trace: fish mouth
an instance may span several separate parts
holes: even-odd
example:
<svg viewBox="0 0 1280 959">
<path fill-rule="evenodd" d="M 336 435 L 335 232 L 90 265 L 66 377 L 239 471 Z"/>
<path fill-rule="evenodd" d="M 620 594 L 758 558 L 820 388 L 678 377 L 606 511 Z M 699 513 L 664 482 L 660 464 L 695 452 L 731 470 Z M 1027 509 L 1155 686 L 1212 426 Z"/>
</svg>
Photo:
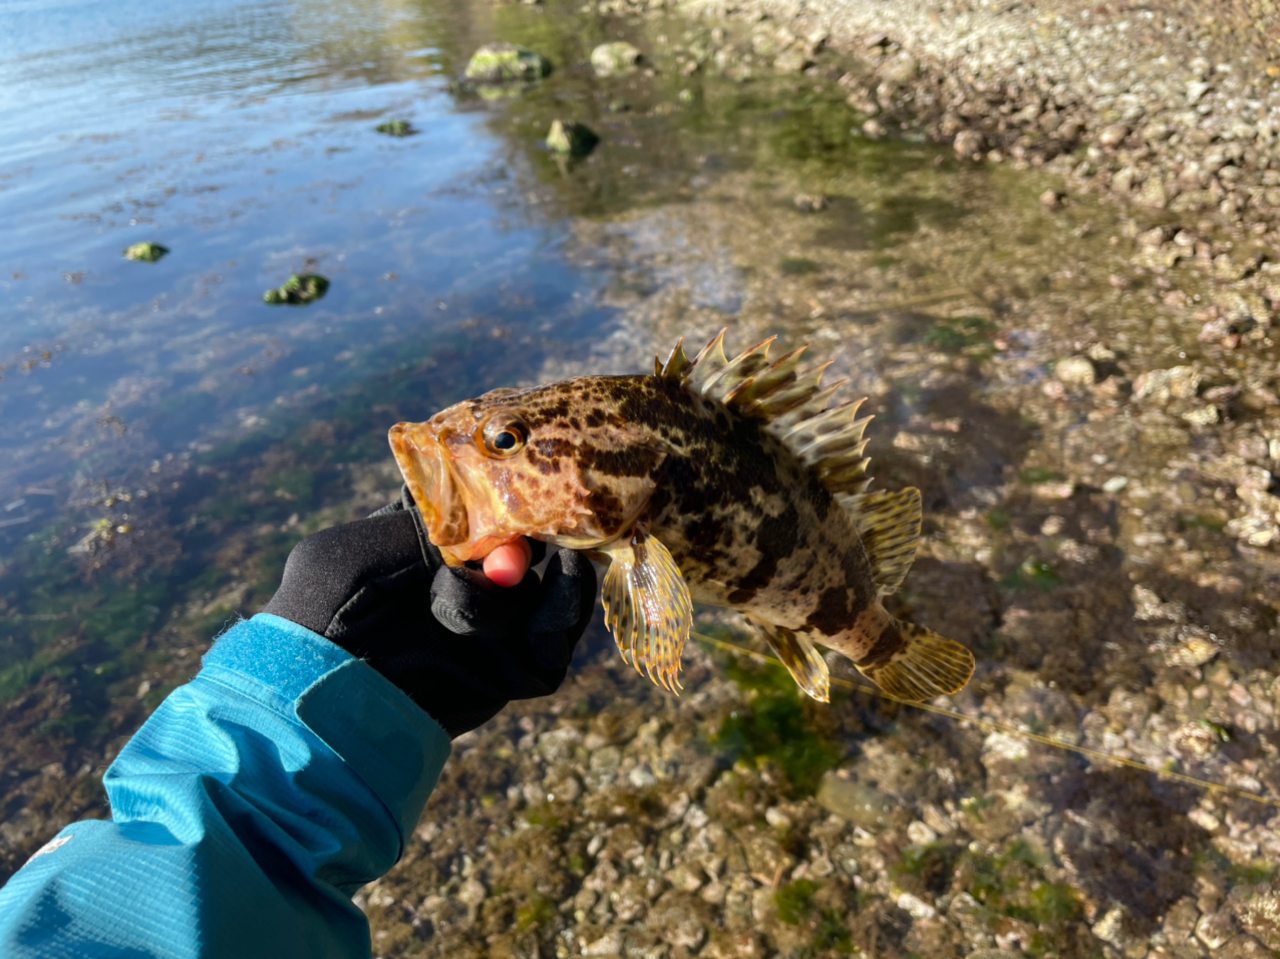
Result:
<svg viewBox="0 0 1280 959">
<path fill-rule="evenodd" d="M 411 494 L 420 511 L 431 542 L 439 548 L 447 564 L 457 566 L 472 558 L 467 546 L 470 530 L 467 508 L 456 478 L 450 468 L 445 449 L 431 423 L 399 423 L 390 428 L 388 437 L 394 456 Z"/>
</svg>

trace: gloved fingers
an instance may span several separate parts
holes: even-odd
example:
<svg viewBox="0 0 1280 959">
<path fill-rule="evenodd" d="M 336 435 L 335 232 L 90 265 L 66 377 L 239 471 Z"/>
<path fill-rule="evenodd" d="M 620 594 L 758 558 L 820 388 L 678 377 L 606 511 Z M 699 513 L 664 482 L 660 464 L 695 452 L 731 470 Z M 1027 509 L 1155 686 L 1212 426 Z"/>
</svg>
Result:
<svg viewBox="0 0 1280 959">
<path fill-rule="evenodd" d="M 392 575 L 422 561 L 412 521 L 402 514 L 388 514 L 330 528 L 308 537 L 295 546 L 288 557 L 280 588 L 266 607 L 266 611 L 291 620 L 323 635 L 338 611 L 371 581 Z"/>
<path fill-rule="evenodd" d="M 562 680 L 575 648 L 593 614 L 596 594 L 596 575 L 593 565 L 585 555 L 568 549 L 561 549 L 552 558 L 547 567 L 539 592 L 538 603 L 529 618 L 527 627 L 533 656 L 540 667 L 560 674 L 555 686 Z"/>
<path fill-rule="evenodd" d="M 532 556 L 530 562 L 530 566 L 535 566 L 542 562 L 545 558 L 547 549 L 546 543 L 532 538 L 528 538 L 532 552 Z"/>
<path fill-rule="evenodd" d="M 539 576 L 530 569 L 519 584 L 509 588 L 497 587 L 478 571 L 442 567 L 436 573 L 431 586 L 431 610 L 436 619 L 450 631 L 460 636 L 476 636 L 491 639 L 510 637 L 516 632 L 516 624 L 527 616 L 537 599 L 539 583 Z"/>
</svg>

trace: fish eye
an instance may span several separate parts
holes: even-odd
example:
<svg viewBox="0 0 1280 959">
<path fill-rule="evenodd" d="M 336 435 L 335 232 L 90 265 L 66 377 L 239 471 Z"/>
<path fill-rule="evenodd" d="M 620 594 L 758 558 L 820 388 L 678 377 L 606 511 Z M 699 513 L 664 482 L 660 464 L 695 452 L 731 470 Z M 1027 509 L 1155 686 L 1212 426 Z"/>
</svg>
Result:
<svg viewBox="0 0 1280 959">
<path fill-rule="evenodd" d="M 527 429 L 520 420 L 509 417 L 495 417 L 485 424 L 483 431 L 484 448 L 493 456 L 504 457 L 513 455 L 523 447 L 527 438 Z"/>
</svg>

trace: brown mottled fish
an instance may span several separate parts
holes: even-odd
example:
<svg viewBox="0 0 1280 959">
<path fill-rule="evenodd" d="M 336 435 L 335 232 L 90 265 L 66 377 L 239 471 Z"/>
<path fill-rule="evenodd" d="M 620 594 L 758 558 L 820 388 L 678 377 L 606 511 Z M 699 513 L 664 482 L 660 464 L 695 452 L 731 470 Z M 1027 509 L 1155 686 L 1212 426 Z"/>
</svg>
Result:
<svg viewBox="0 0 1280 959">
<path fill-rule="evenodd" d="M 681 652 L 692 627 L 692 601 L 736 608 L 759 627 L 800 686 L 819 702 L 829 699 L 829 673 L 815 643 L 840 651 L 887 694 L 916 701 L 959 691 L 971 676 L 975 661 L 967 648 L 888 614 L 880 600 L 899 588 L 915 556 L 921 521 L 919 490 L 867 492 L 864 430 L 870 417 L 856 418 L 862 400 L 831 402 L 838 386 L 820 386 L 827 364 L 800 371 L 801 348 L 769 362 L 771 338 L 729 360 L 723 350 L 723 331 L 691 361 L 680 343 L 653 375 L 586 376 L 528 389 L 500 389 L 450 407 L 424 423 L 400 423 L 389 432 L 396 459 L 435 543 L 451 566 L 463 564 L 523 535 L 583 551 L 608 564 L 602 592 L 606 621 L 625 659 L 667 689 L 677 689 Z"/>
</svg>

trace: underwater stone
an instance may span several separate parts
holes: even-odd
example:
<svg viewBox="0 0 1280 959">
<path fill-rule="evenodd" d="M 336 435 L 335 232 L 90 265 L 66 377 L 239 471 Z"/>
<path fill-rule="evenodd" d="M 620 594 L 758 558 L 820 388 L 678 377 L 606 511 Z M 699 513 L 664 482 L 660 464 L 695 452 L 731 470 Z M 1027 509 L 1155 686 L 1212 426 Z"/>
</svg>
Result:
<svg viewBox="0 0 1280 959">
<path fill-rule="evenodd" d="M 417 132 L 409 122 L 401 120 L 395 120 L 380 124 L 375 129 L 376 132 L 398 137 L 403 137 L 411 135 Z"/>
<path fill-rule="evenodd" d="M 325 277 L 315 274 L 296 275 L 296 273 L 280 287 L 266 292 L 263 296 L 263 302 L 269 305 L 306 305 L 323 297 L 327 291 L 330 282 Z"/>
<path fill-rule="evenodd" d="M 600 44 L 591 52 L 590 61 L 597 76 L 605 77 L 630 73 L 635 70 L 641 58 L 641 52 L 632 44 L 622 41 Z"/>
<path fill-rule="evenodd" d="M 884 825 L 885 817 L 892 811 L 893 803 L 891 799 L 876 789 L 855 781 L 842 779 L 838 775 L 829 772 L 824 776 L 816 796 L 817 803 L 829 811 L 867 830 L 877 829 Z"/>
<path fill-rule="evenodd" d="M 130 246 L 126 248 L 123 255 L 129 260 L 152 263 L 156 262 L 169 253 L 169 249 L 157 243 L 149 242 L 141 242 Z"/>
<path fill-rule="evenodd" d="M 574 122 L 564 123 L 558 119 L 553 122 L 546 138 L 547 148 L 556 153 L 572 156 L 584 156 L 590 153 L 599 140 L 598 136 L 585 125 Z"/>
<path fill-rule="evenodd" d="M 1061 360 L 1055 365 L 1054 372 L 1056 379 L 1068 386 L 1088 387 L 1094 384 L 1096 380 L 1096 371 L 1091 361 L 1083 357 L 1069 357 Z"/>
<path fill-rule="evenodd" d="M 540 79 L 551 73 L 551 66 L 548 60 L 534 51 L 509 43 L 495 43 L 482 46 L 474 53 L 465 70 L 466 78 L 473 81 L 490 83 L 514 81 L 528 81 Z"/>
</svg>

